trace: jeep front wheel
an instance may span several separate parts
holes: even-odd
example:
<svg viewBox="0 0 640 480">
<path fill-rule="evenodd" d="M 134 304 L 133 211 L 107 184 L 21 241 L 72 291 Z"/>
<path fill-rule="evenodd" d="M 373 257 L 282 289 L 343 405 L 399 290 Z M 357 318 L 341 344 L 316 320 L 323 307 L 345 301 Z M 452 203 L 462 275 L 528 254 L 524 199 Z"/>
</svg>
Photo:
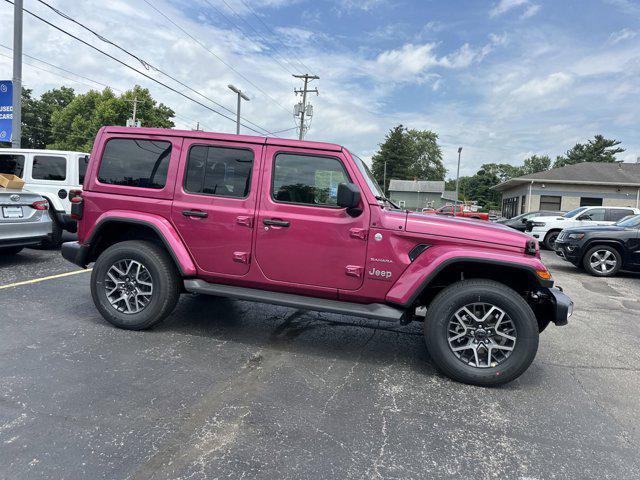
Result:
<svg viewBox="0 0 640 480">
<path fill-rule="evenodd" d="M 91 277 L 91 292 L 94 303 L 104 318 L 117 327 L 135 330 L 140 330 L 152 327 L 161 321 L 174 309 L 179 297 L 180 290 L 178 273 L 172 260 L 163 249 L 149 242 L 139 241 L 125 241 L 108 247 L 96 260 Z"/>
<path fill-rule="evenodd" d="M 428 307 L 424 327 L 425 338 L 428 351 L 436 367 L 444 374 L 453 379 L 464 383 L 482 386 L 495 386 L 509 382 L 520 376 L 529 366 L 536 355 L 538 344 L 538 324 L 532 309 L 517 292 L 502 284 L 491 280 L 465 280 L 451 285 L 440 292 Z"/>
</svg>

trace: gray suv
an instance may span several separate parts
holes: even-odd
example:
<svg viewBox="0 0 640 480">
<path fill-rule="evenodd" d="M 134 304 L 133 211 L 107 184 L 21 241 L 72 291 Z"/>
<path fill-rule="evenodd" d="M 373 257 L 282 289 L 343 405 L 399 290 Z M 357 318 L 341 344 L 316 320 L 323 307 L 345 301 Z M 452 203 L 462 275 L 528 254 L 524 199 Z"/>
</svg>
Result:
<svg viewBox="0 0 640 480">
<path fill-rule="evenodd" d="M 0 186 L 0 256 L 15 255 L 27 246 L 39 245 L 51 235 L 52 229 L 52 223 L 48 211 L 48 202 L 41 195 L 22 190 L 5 189 Z"/>
</svg>

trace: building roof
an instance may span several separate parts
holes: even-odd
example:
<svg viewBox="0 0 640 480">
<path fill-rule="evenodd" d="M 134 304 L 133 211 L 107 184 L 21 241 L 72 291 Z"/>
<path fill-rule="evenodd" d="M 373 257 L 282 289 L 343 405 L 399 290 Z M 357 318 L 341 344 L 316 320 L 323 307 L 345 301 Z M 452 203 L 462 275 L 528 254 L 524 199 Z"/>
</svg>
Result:
<svg viewBox="0 0 640 480">
<path fill-rule="evenodd" d="M 441 198 L 445 200 L 451 201 L 455 201 L 456 199 L 456 193 L 457 192 L 453 191 L 446 190 L 442 192 Z"/>
<path fill-rule="evenodd" d="M 436 193 L 441 193 L 444 191 L 445 183 L 444 181 L 435 181 L 413 180 L 404 180 L 390 179 L 389 191 L 404 192 L 413 192 Z"/>
<path fill-rule="evenodd" d="M 613 163 L 585 162 L 514 178 L 506 181 L 493 188 L 503 191 L 521 184 L 536 183 L 560 183 L 583 184 L 599 185 L 640 186 L 640 163 L 625 163 L 617 162 Z"/>
</svg>

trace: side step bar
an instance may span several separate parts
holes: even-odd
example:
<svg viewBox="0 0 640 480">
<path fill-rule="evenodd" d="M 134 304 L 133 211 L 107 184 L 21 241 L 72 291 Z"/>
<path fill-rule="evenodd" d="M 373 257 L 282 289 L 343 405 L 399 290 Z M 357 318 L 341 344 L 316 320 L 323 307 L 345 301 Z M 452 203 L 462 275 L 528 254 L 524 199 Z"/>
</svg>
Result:
<svg viewBox="0 0 640 480">
<path fill-rule="evenodd" d="M 399 322 L 405 311 L 381 303 L 367 304 L 362 304 L 282 293 L 256 289 L 211 283 L 198 279 L 188 279 L 183 282 L 187 292 L 216 295 L 235 298 L 244 300 L 298 308 L 306 310 L 328 312 L 369 318 L 378 320 Z"/>
</svg>

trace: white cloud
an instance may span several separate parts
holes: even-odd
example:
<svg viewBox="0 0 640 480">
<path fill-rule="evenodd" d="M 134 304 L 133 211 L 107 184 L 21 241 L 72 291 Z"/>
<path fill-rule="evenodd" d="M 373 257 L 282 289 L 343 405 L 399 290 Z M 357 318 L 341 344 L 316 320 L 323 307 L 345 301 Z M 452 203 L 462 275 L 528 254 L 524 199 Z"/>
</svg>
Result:
<svg viewBox="0 0 640 480">
<path fill-rule="evenodd" d="M 620 42 L 628 40 L 635 38 L 638 34 L 638 32 L 628 28 L 624 28 L 616 32 L 611 33 L 609 37 L 608 44 L 614 45 Z"/>
<path fill-rule="evenodd" d="M 572 76 L 563 72 L 556 72 L 544 77 L 534 78 L 523 84 L 512 92 L 517 96 L 527 98 L 536 97 L 542 97 L 555 92 L 564 88 L 571 84 L 572 80 Z"/>
<path fill-rule="evenodd" d="M 489 13 L 491 17 L 496 17 L 504 14 L 512 10 L 522 7 L 526 7 L 525 11 L 522 13 L 521 18 L 528 18 L 534 16 L 541 8 L 539 4 L 531 3 L 530 0 L 500 0 L 490 11 Z"/>
</svg>

